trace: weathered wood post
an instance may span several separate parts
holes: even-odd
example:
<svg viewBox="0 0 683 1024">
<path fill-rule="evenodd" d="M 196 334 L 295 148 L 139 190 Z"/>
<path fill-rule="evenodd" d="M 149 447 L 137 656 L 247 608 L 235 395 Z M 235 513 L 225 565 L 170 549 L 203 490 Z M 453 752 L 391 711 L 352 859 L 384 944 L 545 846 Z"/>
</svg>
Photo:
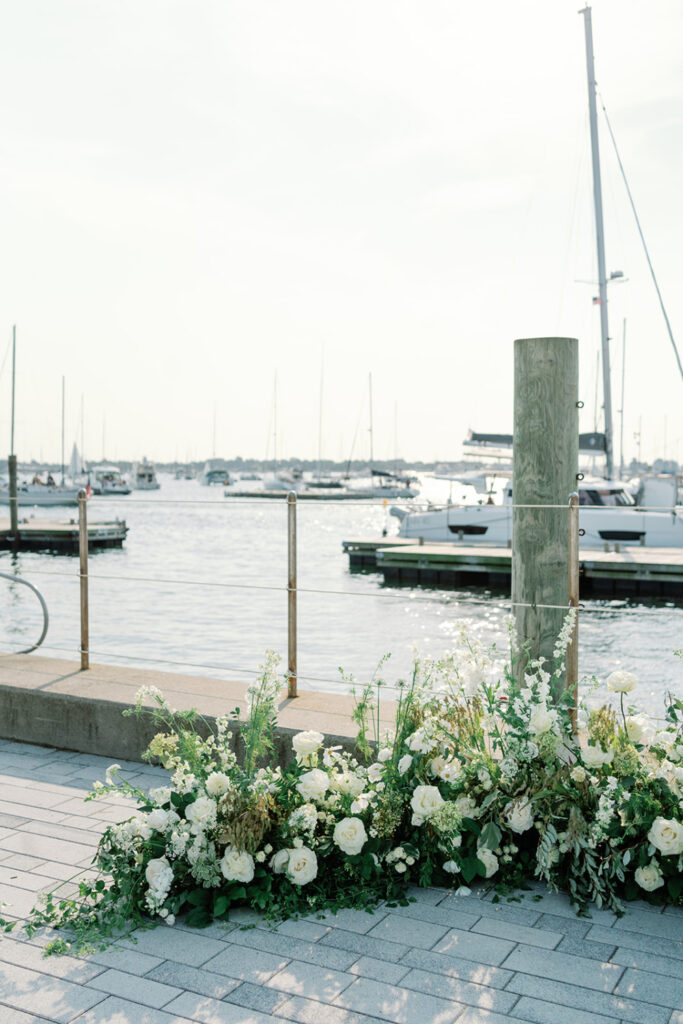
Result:
<svg viewBox="0 0 683 1024">
<path fill-rule="evenodd" d="M 568 497 L 577 487 L 578 455 L 578 340 L 573 338 L 544 338 L 516 339 L 515 344 L 514 396 L 512 600 L 520 646 L 528 642 L 530 658 L 545 657 L 551 667 L 555 643 L 568 609 Z M 557 693 L 565 689 L 566 678 L 557 683 Z"/>
<path fill-rule="evenodd" d="M 287 497 L 288 523 L 288 686 L 288 697 L 294 699 L 297 695 L 297 549 L 297 524 L 296 520 L 297 496 L 292 490 Z"/>
</svg>

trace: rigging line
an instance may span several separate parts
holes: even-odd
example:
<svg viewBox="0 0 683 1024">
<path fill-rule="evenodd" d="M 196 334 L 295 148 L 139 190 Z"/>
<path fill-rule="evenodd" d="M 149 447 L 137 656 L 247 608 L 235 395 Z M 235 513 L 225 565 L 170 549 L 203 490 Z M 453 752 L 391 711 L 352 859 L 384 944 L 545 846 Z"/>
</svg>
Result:
<svg viewBox="0 0 683 1024">
<path fill-rule="evenodd" d="M 600 93 L 600 100 L 602 109 L 625 186 L 638 231 L 643 247 L 648 265 L 673 349 L 682 380 L 683 380 L 683 366 L 673 334 L 671 326 L 666 310 L 641 226 L 627 178 L 604 102 Z"/>
<path fill-rule="evenodd" d="M 0 380 L 3 374 L 9 353 L 12 343 L 12 338 L 10 337 L 5 353 L 2 364 L 0 367 Z"/>
</svg>

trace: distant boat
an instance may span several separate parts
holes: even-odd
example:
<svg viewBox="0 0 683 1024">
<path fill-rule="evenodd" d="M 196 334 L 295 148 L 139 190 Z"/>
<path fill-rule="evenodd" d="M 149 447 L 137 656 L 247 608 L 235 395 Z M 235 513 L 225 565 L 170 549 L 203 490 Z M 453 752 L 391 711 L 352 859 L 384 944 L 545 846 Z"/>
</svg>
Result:
<svg viewBox="0 0 683 1024">
<path fill-rule="evenodd" d="M 157 479 L 154 465 L 148 461 L 144 456 L 141 463 L 136 463 L 133 470 L 133 488 L 136 490 L 156 490 L 160 488 L 160 484 Z"/>
<path fill-rule="evenodd" d="M 20 507 L 74 506 L 78 504 L 79 487 L 60 486 L 53 482 L 40 482 L 37 474 L 31 483 L 26 482 L 18 484 L 17 491 L 17 500 Z M 0 487 L 0 504 L 9 505 L 9 486 L 2 483 Z M 50 474 L 48 480 L 52 479 Z"/>
<path fill-rule="evenodd" d="M 92 468 L 89 472 L 90 485 L 93 494 L 105 496 L 126 495 L 131 494 L 131 488 L 123 477 L 119 468 L 113 465 L 100 465 Z"/>
<path fill-rule="evenodd" d="M 205 486 L 210 486 L 216 484 L 227 485 L 231 482 L 229 470 L 224 460 L 216 458 L 211 458 L 206 462 L 200 478 L 200 483 Z"/>
</svg>

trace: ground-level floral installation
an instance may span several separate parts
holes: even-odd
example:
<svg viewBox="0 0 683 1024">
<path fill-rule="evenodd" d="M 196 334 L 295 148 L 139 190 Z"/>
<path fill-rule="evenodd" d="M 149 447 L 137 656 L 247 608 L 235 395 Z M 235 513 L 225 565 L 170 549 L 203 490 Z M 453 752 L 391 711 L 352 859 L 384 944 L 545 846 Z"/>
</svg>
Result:
<svg viewBox="0 0 683 1024">
<path fill-rule="evenodd" d="M 134 817 L 105 831 L 93 863 L 99 877 L 80 883 L 77 896 L 65 900 L 52 893 L 24 925 L 30 932 L 43 925 L 66 928 L 72 951 L 88 949 L 153 919 L 172 926 L 179 914 L 196 927 L 227 918 L 235 905 L 246 905 L 276 917 L 403 899 L 407 884 L 465 887 L 477 880 L 516 889 L 535 877 L 568 894 L 580 913 L 592 903 L 621 912 L 623 899 L 643 898 L 655 903 L 683 904 L 683 701 L 670 696 L 659 729 L 623 702 L 637 681 L 626 671 L 613 672 L 606 685 L 619 696 L 620 708 L 579 709 L 579 735 L 572 734 L 569 693 L 554 699 L 572 626 L 569 616 L 557 643 L 554 667 L 531 662 L 519 678 L 515 649 L 507 664 L 460 633 L 455 653 L 443 660 L 417 662 L 410 680 L 399 684 L 393 733 L 376 736 L 380 684 L 371 684 L 357 696 L 354 716 L 359 728 L 357 758 L 310 730 L 294 736 L 292 761 L 284 768 L 270 764 L 280 687 L 275 656 L 269 656 L 258 682 L 248 688 L 248 714 L 225 716 L 205 739 L 196 712 L 174 712 L 158 691 L 142 690 L 132 714 L 153 715 L 159 729 L 144 756 L 169 770 L 169 784 L 146 793 L 118 780 L 115 765 L 91 797 L 124 792 L 139 801 Z M 238 731 L 240 758 L 233 752 Z"/>
</svg>

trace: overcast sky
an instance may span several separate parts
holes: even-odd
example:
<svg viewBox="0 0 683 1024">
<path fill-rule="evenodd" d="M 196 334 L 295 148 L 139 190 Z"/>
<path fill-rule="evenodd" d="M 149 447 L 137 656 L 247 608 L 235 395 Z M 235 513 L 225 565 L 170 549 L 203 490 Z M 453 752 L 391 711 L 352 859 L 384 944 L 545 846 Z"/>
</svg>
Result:
<svg viewBox="0 0 683 1024">
<path fill-rule="evenodd" d="M 214 410 L 217 455 L 273 457 L 273 384 L 277 373 L 277 455 L 316 458 L 322 380 L 322 452 L 334 459 L 368 456 L 368 373 L 373 375 L 375 457 L 457 459 L 466 430 L 511 430 L 514 338 L 558 334 L 580 339 L 582 429 L 593 429 L 599 321 L 591 280 L 596 278 L 583 24 L 576 0 L 111 0 L 0 0 L 0 367 L 16 322 L 18 358 L 16 449 L 20 458 L 60 459 L 61 377 L 66 377 L 66 448 L 80 438 L 83 406 L 85 457 L 119 459 L 202 459 L 212 454 Z M 679 348 L 683 349 L 683 187 L 683 4 L 678 0 L 594 0 L 593 15 L 597 79 L 612 122 Z M 611 287 L 615 423 L 618 442 L 623 320 L 627 321 L 625 432 L 627 458 L 635 454 L 642 423 L 642 456 L 683 458 L 683 387 L 603 121 L 601 131 L 608 271 L 621 269 L 629 280 Z M 9 451 L 9 357 L 0 377 L 0 452 Z"/>
</svg>

